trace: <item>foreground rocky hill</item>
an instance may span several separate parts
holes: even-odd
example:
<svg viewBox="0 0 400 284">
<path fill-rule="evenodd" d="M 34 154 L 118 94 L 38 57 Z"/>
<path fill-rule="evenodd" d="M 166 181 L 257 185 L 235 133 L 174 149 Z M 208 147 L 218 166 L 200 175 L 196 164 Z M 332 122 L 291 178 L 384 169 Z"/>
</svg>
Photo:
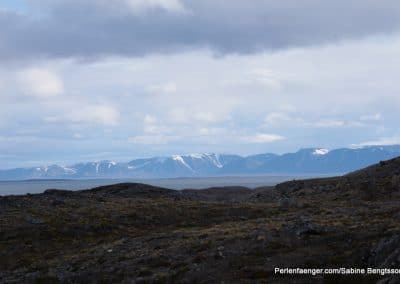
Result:
<svg viewBox="0 0 400 284">
<path fill-rule="evenodd" d="M 259 188 L 255 190 L 237 187 L 177 191 L 140 184 L 121 184 L 74 192 L 55 190 L 49 190 L 42 194 L 34 195 L 0 197 L 0 283 L 240 283 L 399 283 L 400 279 L 395 275 L 299 275 L 293 276 L 274 274 L 274 268 L 400 268 L 400 159 L 394 159 L 342 177 L 289 182 L 273 187 Z"/>
</svg>

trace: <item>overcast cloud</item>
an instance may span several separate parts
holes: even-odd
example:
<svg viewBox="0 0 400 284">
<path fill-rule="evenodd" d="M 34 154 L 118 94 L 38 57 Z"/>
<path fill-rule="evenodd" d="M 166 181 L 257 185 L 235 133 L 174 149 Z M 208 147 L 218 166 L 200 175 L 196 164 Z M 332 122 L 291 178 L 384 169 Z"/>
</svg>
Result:
<svg viewBox="0 0 400 284">
<path fill-rule="evenodd" d="M 330 148 L 372 144 L 396 144 L 400 138 L 399 122 L 400 87 L 397 80 L 400 69 L 400 3 L 396 1 L 326 1 L 318 0 L 291 1 L 147 0 L 40 0 L 10 1 L 0 3 L 0 147 L 0 168 L 55 163 L 67 164 L 77 161 L 112 159 L 125 161 L 138 157 L 196 152 L 250 153 L 295 151 L 300 148 L 318 146 Z"/>
<path fill-rule="evenodd" d="M 19 59 L 43 57 L 62 58 L 93 58 L 114 55 L 139 56 L 155 53 L 174 53 L 189 49 L 210 48 L 217 54 L 236 53 L 248 53 L 293 47 L 315 45 L 354 38 L 358 39 L 366 36 L 397 31 L 400 24 L 400 6 L 397 0 L 340 0 L 332 1 L 310 0 L 295 1 L 289 0 L 231 0 L 112 0 L 27 0 L 23 10 L 3 10 L 0 14 L 1 34 L 0 56 L 6 59 Z"/>
</svg>

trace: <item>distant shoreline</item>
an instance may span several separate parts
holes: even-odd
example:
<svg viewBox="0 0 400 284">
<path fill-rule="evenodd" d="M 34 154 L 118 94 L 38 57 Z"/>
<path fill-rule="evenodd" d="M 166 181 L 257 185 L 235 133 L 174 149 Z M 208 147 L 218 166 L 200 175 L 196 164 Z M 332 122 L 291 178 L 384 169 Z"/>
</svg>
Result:
<svg viewBox="0 0 400 284">
<path fill-rule="evenodd" d="M 297 179 L 327 177 L 344 175 L 345 173 L 314 174 L 313 174 L 306 173 L 308 174 L 268 174 L 264 175 L 256 174 L 230 175 L 212 176 L 204 176 L 192 177 L 188 176 L 176 177 L 138 177 L 125 177 L 97 178 L 93 177 L 85 178 L 56 179 L 49 178 L 43 179 L 40 178 L 36 179 L 15 179 L 9 180 L 5 179 L 1 180 L 0 178 L 0 183 L 15 182 L 32 182 L 55 181 L 99 181 L 122 180 L 144 180 L 142 181 L 151 180 L 193 180 L 234 178 L 232 179 L 241 178 L 293 178 Z"/>
<path fill-rule="evenodd" d="M 41 193 L 48 189 L 74 190 L 81 190 L 95 187 L 127 182 L 130 183 L 142 183 L 167 188 L 179 190 L 190 188 L 197 189 L 201 189 L 219 186 L 243 186 L 251 189 L 264 186 L 273 186 L 279 183 L 295 179 L 303 179 L 315 177 L 324 177 L 322 176 L 235 176 L 233 177 L 221 177 L 173 178 L 145 179 L 64 179 L 44 180 L 38 179 L 30 180 L 8 181 L 0 181 L 0 196 L 15 195 L 34 194 Z"/>
</svg>

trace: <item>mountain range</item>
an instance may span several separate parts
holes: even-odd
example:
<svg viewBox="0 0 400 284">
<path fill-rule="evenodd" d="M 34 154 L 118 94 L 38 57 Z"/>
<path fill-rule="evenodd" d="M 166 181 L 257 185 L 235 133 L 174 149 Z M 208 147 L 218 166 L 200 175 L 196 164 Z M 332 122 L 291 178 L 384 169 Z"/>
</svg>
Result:
<svg viewBox="0 0 400 284">
<path fill-rule="evenodd" d="M 400 156 L 400 144 L 391 146 L 371 146 L 359 148 L 344 148 L 332 150 L 317 148 L 302 149 L 296 152 L 279 155 L 270 153 L 246 156 L 219 154 L 202 154 L 176 155 L 168 157 L 158 157 L 143 159 L 137 159 L 127 162 L 101 161 L 75 164 L 68 166 L 53 165 L 30 168 L 21 168 L 0 170 L 0 180 L 50 179 L 122 178 L 163 178 L 186 177 L 224 176 L 235 175 L 326 175 L 343 174 L 363 168 L 383 160 L 386 160 Z"/>
</svg>

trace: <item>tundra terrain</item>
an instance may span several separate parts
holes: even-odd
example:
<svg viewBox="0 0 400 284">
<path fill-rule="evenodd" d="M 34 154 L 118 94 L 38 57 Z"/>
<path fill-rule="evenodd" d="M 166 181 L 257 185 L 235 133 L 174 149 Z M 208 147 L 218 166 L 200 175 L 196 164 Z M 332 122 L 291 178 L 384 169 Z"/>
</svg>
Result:
<svg viewBox="0 0 400 284">
<path fill-rule="evenodd" d="M 240 187 L 215 188 L 177 191 L 140 184 L 120 184 L 79 191 L 48 190 L 42 194 L 0 197 L 0 283 L 379 283 L 400 283 L 397 275 L 280 275 L 274 273 L 274 268 L 400 268 L 400 158 L 383 162 L 363 170 L 339 177 L 309 180 L 291 181 L 272 187 L 252 189 Z"/>
</svg>

